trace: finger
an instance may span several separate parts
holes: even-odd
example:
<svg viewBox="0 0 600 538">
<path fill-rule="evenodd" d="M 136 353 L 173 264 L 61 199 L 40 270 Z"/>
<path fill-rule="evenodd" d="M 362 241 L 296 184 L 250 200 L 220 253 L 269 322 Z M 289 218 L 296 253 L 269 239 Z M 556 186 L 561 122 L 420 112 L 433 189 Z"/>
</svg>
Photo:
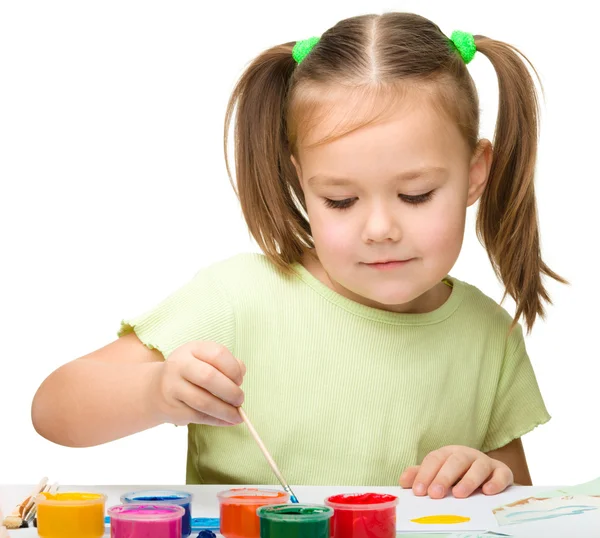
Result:
<svg viewBox="0 0 600 538">
<path fill-rule="evenodd" d="M 183 377 L 188 381 L 199 387 L 208 391 L 218 398 L 231 405 L 238 407 L 242 405 L 244 400 L 244 394 L 240 387 L 220 371 L 207 362 L 191 360 L 185 363 L 181 371 Z"/>
<path fill-rule="evenodd" d="M 414 480 L 413 487 L 413 491 L 415 495 L 420 496 L 426 495 L 429 487 L 449 455 L 444 450 L 437 450 L 432 452 L 431 452 L 423 459 L 418 472 Z"/>
<path fill-rule="evenodd" d="M 453 495 L 458 498 L 465 498 L 469 496 L 487 480 L 493 472 L 494 468 L 491 458 L 479 458 L 476 459 L 460 481 L 456 485 L 452 491 Z"/>
<path fill-rule="evenodd" d="M 487 495 L 492 495 L 497 494 L 503 491 L 514 482 L 514 477 L 510 468 L 506 465 L 501 463 L 496 466 L 491 475 L 482 488 L 482 492 Z"/>
<path fill-rule="evenodd" d="M 221 427 L 230 427 L 238 424 L 233 424 L 213 417 L 209 415 L 203 413 L 199 413 L 198 421 L 190 422 L 193 423 L 216 426 Z"/>
<path fill-rule="evenodd" d="M 235 358 L 226 347 L 215 342 L 199 341 L 190 342 L 190 351 L 192 355 L 201 360 L 210 364 L 231 380 L 238 385 L 242 384 L 246 366 L 242 366 L 241 361 Z"/>
<path fill-rule="evenodd" d="M 186 404 L 180 401 L 181 407 L 178 409 L 176 418 L 172 422 L 174 425 L 183 426 L 190 424 L 203 424 L 223 427 L 236 425 L 216 418 L 191 408 Z"/>
<path fill-rule="evenodd" d="M 411 488 L 413 484 L 419 470 L 420 466 L 413 466 L 405 469 L 399 479 L 399 483 L 401 487 L 405 488 Z"/>
<path fill-rule="evenodd" d="M 238 424 L 243 421 L 239 413 L 238 408 L 223 401 L 206 390 L 195 385 L 185 380 L 181 380 L 183 381 L 176 393 L 176 397 L 188 406 L 197 411 L 232 424 Z"/>
<path fill-rule="evenodd" d="M 456 452 L 449 455 L 437 474 L 434 478 L 428 490 L 429 496 L 437 499 L 445 497 L 450 488 L 466 473 L 473 463 L 474 458 L 463 452 Z"/>
</svg>

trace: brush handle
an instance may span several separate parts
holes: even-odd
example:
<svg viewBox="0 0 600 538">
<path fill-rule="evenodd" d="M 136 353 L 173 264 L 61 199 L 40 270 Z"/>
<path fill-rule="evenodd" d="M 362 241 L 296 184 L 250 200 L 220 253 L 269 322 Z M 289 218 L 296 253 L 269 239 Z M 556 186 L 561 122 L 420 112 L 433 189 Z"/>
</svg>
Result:
<svg viewBox="0 0 600 538">
<path fill-rule="evenodd" d="M 274 460 L 268 451 L 257 432 L 250 421 L 244 410 L 240 407 L 238 409 L 241 417 L 248 428 L 251 434 L 280 483 L 285 491 L 290 494 L 290 499 L 297 504 L 297 499 L 290 487 L 285 480 Z"/>
</svg>

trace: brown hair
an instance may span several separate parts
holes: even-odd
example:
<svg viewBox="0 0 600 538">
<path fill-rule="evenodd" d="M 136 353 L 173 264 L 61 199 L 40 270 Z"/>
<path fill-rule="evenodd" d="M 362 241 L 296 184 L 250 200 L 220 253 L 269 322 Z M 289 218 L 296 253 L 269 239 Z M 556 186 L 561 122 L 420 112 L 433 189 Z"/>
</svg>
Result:
<svg viewBox="0 0 600 538">
<path fill-rule="evenodd" d="M 364 15 L 343 20 L 325 32 L 308 56 L 298 65 L 291 55 L 295 41 L 268 49 L 252 61 L 234 87 L 226 112 L 224 146 L 228 174 L 237 193 L 250 232 L 266 255 L 280 268 L 287 271 L 313 243 L 302 190 L 290 157 L 297 154 L 299 136 L 308 130 L 317 110 L 328 98 L 328 92 L 340 86 L 375 98 L 396 95 L 403 90 L 417 87 L 442 112 L 456 123 L 471 150 L 475 151 L 479 138 L 479 104 L 475 85 L 458 51 L 436 24 L 418 15 L 406 13 L 387 13 L 380 15 Z M 494 138 L 494 156 L 487 185 L 481 198 L 477 216 L 477 233 L 505 290 L 517 302 L 513 326 L 522 315 L 529 331 L 537 316 L 544 316 L 544 302 L 551 302 L 542 278 L 546 275 L 560 282 L 567 282 L 550 269 L 541 258 L 534 185 L 539 113 L 535 84 L 522 58 L 527 59 L 511 45 L 476 34 L 475 39 L 477 50 L 489 59 L 496 71 L 499 84 L 499 106 Z M 235 110 L 234 143 L 236 183 L 232 179 L 227 156 L 228 133 Z M 346 124 L 341 131 L 318 143 L 336 138 L 377 119 Z"/>
</svg>

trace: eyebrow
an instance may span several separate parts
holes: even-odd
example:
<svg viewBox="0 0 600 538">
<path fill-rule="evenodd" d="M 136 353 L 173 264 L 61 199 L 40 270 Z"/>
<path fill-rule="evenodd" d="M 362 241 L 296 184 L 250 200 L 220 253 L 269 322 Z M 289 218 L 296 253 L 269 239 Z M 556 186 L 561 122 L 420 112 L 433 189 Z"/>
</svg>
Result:
<svg viewBox="0 0 600 538">
<path fill-rule="evenodd" d="M 406 180 L 415 179 L 425 175 L 438 174 L 445 172 L 447 172 L 447 168 L 438 166 L 432 166 L 403 172 L 394 176 L 394 180 Z M 308 183 L 313 183 L 318 181 L 320 183 L 330 185 L 348 185 L 360 181 L 355 179 L 346 177 L 336 177 L 318 174 L 309 178 Z"/>
</svg>

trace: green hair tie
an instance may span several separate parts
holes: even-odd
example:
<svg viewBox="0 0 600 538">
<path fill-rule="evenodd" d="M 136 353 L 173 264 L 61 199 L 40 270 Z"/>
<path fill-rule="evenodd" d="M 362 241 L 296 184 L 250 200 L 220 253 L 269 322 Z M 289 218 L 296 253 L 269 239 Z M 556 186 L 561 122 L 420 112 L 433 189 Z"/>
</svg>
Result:
<svg viewBox="0 0 600 538">
<path fill-rule="evenodd" d="M 312 37 L 307 39 L 296 42 L 293 48 L 292 55 L 295 61 L 300 64 L 311 51 L 316 44 L 320 39 L 319 37 Z"/>
<path fill-rule="evenodd" d="M 475 39 L 473 35 L 469 33 L 457 30 L 451 34 L 451 41 L 459 52 L 466 65 L 474 58 L 476 51 Z"/>
</svg>

